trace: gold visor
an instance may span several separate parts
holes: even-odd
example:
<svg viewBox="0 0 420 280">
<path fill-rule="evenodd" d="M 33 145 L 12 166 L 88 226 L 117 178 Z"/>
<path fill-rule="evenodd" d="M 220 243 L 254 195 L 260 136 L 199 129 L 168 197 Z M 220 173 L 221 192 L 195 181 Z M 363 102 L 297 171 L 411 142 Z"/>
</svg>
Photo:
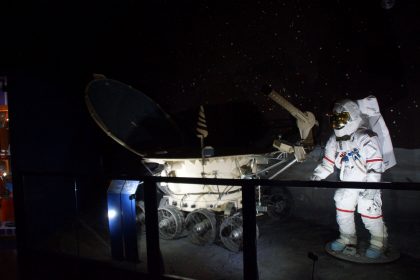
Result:
<svg viewBox="0 0 420 280">
<path fill-rule="evenodd" d="M 343 112 L 339 113 L 334 113 L 330 118 L 330 123 L 333 129 L 340 129 L 344 127 L 350 119 L 350 115 L 349 112 Z"/>
</svg>

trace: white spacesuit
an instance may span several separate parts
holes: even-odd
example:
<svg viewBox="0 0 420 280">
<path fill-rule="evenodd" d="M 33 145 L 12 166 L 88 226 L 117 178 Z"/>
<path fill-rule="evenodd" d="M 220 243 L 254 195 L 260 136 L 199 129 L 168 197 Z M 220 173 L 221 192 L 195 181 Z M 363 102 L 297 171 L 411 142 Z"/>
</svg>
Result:
<svg viewBox="0 0 420 280">
<path fill-rule="evenodd" d="M 369 124 L 362 114 L 357 103 L 350 100 L 345 100 L 335 104 L 331 121 L 334 133 L 327 142 L 322 163 L 317 166 L 313 173 L 312 180 L 323 180 L 334 171 L 334 165 L 339 169 L 339 176 L 341 181 L 360 182 L 379 182 L 385 169 L 381 146 L 378 135 L 368 128 Z M 384 252 L 387 244 L 387 229 L 383 220 L 381 194 L 380 190 L 366 189 L 337 189 L 334 198 L 336 206 L 337 220 L 341 237 L 330 244 L 331 250 L 339 252 L 352 247 L 357 244 L 357 240 L 354 216 L 355 208 L 360 213 L 365 226 L 371 235 L 370 246 L 366 252 L 366 257 L 377 258 Z"/>
</svg>

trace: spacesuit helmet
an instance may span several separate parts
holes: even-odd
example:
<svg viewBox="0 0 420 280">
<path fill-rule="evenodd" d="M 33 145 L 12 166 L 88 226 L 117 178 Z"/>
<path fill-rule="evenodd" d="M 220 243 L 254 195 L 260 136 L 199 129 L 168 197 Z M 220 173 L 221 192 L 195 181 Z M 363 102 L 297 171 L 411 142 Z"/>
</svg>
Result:
<svg viewBox="0 0 420 280">
<path fill-rule="evenodd" d="M 330 119 L 330 122 L 336 136 L 338 137 L 342 137 L 346 135 L 350 136 L 361 126 L 362 120 L 361 112 L 356 102 L 347 99 L 335 103 L 333 109 L 333 113 Z"/>
</svg>

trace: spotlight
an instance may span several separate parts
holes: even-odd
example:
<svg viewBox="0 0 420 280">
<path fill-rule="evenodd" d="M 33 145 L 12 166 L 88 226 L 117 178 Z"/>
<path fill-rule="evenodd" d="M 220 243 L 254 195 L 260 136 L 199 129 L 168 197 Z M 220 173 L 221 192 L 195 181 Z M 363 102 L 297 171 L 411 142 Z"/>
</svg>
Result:
<svg viewBox="0 0 420 280">
<path fill-rule="evenodd" d="M 112 209 L 108 210 L 108 218 L 111 219 L 115 218 L 117 215 L 117 211 L 115 209 Z"/>
</svg>

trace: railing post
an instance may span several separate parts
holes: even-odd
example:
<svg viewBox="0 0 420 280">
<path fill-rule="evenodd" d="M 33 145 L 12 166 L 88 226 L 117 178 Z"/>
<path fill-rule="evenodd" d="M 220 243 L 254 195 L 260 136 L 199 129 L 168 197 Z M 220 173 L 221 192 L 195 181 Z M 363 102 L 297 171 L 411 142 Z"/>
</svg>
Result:
<svg viewBox="0 0 420 280">
<path fill-rule="evenodd" d="M 257 260 L 256 227 L 256 219 L 255 196 L 255 185 L 246 185 L 242 184 L 242 190 L 243 232 L 243 265 L 244 269 L 243 271 L 244 275 L 243 276 L 245 280 L 258 280 L 259 276 Z"/>
<path fill-rule="evenodd" d="M 148 273 L 153 277 L 159 277 L 163 271 L 163 263 L 160 251 L 159 235 L 158 222 L 158 215 L 157 196 L 156 183 L 146 177 L 144 179 L 144 191 L 145 215 L 146 231 L 147 261 Z"/>
</svg>

